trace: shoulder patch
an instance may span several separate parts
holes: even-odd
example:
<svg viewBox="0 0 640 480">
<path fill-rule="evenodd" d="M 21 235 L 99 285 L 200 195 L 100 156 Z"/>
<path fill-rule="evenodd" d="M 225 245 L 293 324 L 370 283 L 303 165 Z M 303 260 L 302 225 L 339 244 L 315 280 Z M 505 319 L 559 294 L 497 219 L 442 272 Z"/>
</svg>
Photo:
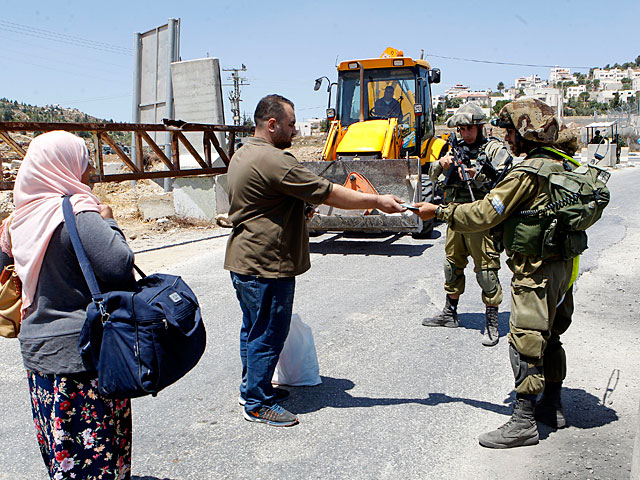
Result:
<svg viewBox="0 0 640 480">
<path fill-rule="evenodd" d="M 501 216 L 504 212 L 505 208 L 503 202 L 496 196 L 494 196 L 491 200 L 491 204 L 496 212 Z"/>
</svg>

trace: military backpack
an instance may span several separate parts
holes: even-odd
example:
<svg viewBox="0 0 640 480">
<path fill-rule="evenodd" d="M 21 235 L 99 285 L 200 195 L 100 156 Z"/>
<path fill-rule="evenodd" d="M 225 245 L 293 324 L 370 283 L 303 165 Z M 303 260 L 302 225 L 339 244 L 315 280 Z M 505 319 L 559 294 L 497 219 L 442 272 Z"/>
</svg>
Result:
<svg viewBox="0 0 640 480">
<path fill-rule="evenodd" d="M 604 208 L 609 204 L 610 192 L 606 185 L 611 173 L 592 164 L 585 164 L 571 170 L 569 163 L 575 161 L 554 149 L 544 148 L 557 156 L 564 157 L 563 168 L 550 168 L 540 164 L 530 165 L 526 162 L 516 168 L 527 170 L 545 178 L 539 198 L 545 199 L 542 203 L 535 202 L 531 209 L 521 211 L 513 215 L 505 222 L 504 243 L 506 248 L 523 254 L 546 258 L 559 255 L 566 259 L 573 258 L 587 249 L 587 236 L 585 230 L 601 218 Z M 536 158 L 535 154 L 530 156 Z"/>
</svg>

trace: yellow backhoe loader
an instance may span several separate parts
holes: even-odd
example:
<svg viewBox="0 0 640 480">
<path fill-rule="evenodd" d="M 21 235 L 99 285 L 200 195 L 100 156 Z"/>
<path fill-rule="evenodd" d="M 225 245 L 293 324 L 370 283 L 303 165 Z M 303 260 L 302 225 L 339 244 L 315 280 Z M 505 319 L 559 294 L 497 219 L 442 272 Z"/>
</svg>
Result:
<svg viewBox="0 0 640 480">
<path fill-rule="evenodd" d="M 316 80 L 315 90 L 319 90 L 324 78 L 328 81 L 329 104 L 326 112 L 330 125 L 320 161 L 304 162 L 307 167 L 331 181 L 359 191 L 381 194 L 395 194 L 408 202 L 433 200 L 433 187 L 428 177 L 429 164 L 438 159 L 447 142 L 435 137 L 431 103 L 431 84 L 440 82 L 440 69 L 432 69 L 427 61 L 404 56 L 402 51 L 388 47 L 380 58 L 344 61 L 338 65 L 338 82 L 333 84 L 326 76 Z M 434 222 L 424 222 L 411 212 L 389 215 L 376 211 L 346 211 L 322 205 L 309 223 L 309 231 L 377 231 L 410 232 L 417 238 L 427 238 L 431 233 Z M 334 84 L 337 88 L 336 106 L 332 107 L 331 94 Z"/>
</svg>

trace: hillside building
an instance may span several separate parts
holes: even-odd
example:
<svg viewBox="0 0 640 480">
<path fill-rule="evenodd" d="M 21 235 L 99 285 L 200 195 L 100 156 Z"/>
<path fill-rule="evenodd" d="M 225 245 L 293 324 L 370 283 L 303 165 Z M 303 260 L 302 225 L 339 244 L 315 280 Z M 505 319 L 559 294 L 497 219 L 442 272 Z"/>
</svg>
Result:
<svg viewBox="0 0 640 480">
<path fill-rule="evenodd" d="M 549 77 L 548 81 L 550 85 L 554 85 L 559 82 L 566 82 L 574 80 L 572 75 L 569 68 L 563 68 L 555 67 L 550 69 Z"/>
</svg>

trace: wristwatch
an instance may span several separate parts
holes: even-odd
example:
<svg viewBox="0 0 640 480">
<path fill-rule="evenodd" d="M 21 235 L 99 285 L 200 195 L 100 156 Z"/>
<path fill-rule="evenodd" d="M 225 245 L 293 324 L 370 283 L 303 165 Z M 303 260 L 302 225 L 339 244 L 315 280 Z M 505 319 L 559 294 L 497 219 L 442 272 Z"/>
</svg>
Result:
<svg viewBox="0 0 640 480">
<path fill-rule="evenodd" d="M 435 211 L 435 218 L 438 219 L 439 219 L 439 215 L 441 208 L 441 206 L 438 206 Z"/>
</svg>

